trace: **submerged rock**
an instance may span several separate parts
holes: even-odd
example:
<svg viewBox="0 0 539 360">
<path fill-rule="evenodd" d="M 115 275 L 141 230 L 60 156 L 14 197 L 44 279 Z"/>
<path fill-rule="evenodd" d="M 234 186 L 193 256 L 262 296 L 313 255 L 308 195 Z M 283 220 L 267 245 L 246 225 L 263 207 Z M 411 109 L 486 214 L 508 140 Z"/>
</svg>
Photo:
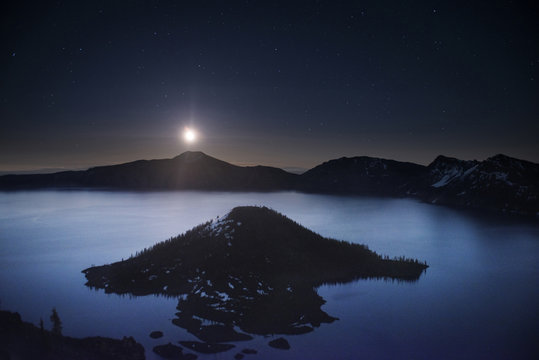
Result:
<svg viewBox="0 0 539 360">
<path fill-rule="evenodd" d="M 193 360 L 197 359 L 197 355 L 187 353 L 185 354 L 183 353 L 183 349 L 170 343 L 167 344 L 155 346 L 153 349 L 154 352 L 163 358 L 181 360 Z"/>
<path fill-rule="evenodd" d="M 151 332 L 149 336 L 154 339 L 157 339 L 163 337 L 163 332 L 159 331 L 155 331 Z"/>
<path fill-rule="evenodd" d="M 232 326 L 222 325 L 207 325 L 201 327 L 199 331 L 192 333 L 204 341 L 212 343 L 223 342 L 248 341 L 247 340 L 252 340 L 252 336 L 242 333 L 235 331 Z"/>
<path fill-rule="evenodd" d="M 179 343 L 185 347 L 200 353 L 208 354 L 212 354 L 227 351 L 235 347 L 235 345 L 230 344 L 208 343 L 193 341 L 179 341 Z"/>
<path fill-rule="evenodd" d="M 268 345 L 274 348 L 285 350 L 289 350 L 290 348 L 290 346 L 287 340 L 283 338 L 279 338 L 269 342 Z"/>
</svg>

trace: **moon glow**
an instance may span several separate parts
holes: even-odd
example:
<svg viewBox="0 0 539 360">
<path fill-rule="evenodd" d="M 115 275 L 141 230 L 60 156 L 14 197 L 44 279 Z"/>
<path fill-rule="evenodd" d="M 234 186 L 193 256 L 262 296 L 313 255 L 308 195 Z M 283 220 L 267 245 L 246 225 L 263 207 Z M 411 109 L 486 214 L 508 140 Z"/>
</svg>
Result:
<svg viewBox="0 0 539 360">
<path fill-rule="evenodd" d="M 197 138 L 197 134 L 195 130 L 191 128 L 185 128 L 183 132 L 183 136 L 184 140 L 188 143 L 193 143 L 195 142 Z"/>
</svg>

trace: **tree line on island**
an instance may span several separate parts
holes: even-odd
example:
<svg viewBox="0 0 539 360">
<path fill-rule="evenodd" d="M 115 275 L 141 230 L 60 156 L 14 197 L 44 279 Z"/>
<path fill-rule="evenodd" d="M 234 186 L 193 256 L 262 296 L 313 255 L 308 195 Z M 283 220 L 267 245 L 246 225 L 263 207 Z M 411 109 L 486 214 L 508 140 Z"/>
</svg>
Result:
<svg viewBox="0 0 539 360">
<path fill-rule="evenodd" d="M 190 347 L 204 349 L 210 347 L 216 351 L 216 344 L 251 340 L 253 335 L 290 335 L 310 332 L 324 323 L 338 320 L 320 309 L 325 302 L 315 289 L 322 284 L 343 283 L 362 278 L 377 278 L 416 281 L 428 266 L 416 259 L 383 257 L 370 250 L 366 246 L 322 237 L 283 215 L 265 207 L 237 207 L 224 216 L 197 226 L 184 233 L 143 250 L 129 258 L 112 264 L 88 268 L 83 271 L 87 279 L 87 286 L 102 289 L 109 293 L 137 295 L 157 294 L 178 298 L 177 314 L 172 322 L 195 336 L 199 341 L 187 341 Z"/>
</svg>

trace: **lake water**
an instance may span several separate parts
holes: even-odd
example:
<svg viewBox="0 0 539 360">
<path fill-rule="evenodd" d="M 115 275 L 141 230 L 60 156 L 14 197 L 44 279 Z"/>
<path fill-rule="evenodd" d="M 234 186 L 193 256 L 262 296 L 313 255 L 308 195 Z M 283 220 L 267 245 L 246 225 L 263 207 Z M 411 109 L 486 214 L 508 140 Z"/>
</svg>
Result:
<svg viewBox="0 0 539 360">
<path fill-rule="evenodd" d="M 38 324 L 41 317 L 50 329 L 49 315 L 55 306 L 63 322 L 64 334 L 79 337 L 100 335 L 112 337 L 133 336 L 146 347 L 147 359 L 158 359 L 151 349 L 154 345 L 196 338 L 171 323 L 178 302 L 174 299 L 152 296 L 129 298 L 88 289 L 81 270 L 90 266 L 117 261 L 157 242 L 167 239 L 240 205 L 263 205 L 271 207 L 324 236 L 366 244 L 378 253 L 394 256 L 404 255 L 426 261 L 431 266 L 416 283 L 363 280 L 343 285 L 319 287 L 318 292 L 327 302 L 322 309 L 341 320 L 323 325 L 307 335 L 285 336 L 292 348 L 288 351 L 273 349 L 266 344 L 273 338 L 256 337 L 252 341 L 237 343 L 237 349 L 214 355 L 199 355 L 199 359 L 232 359 L 237 351 L 247 347 L 258 349 L 258 355 L 247 355 L 246 359 L 500 359 L 533 359 L 539 352 L 539 221 L 482 215 L 420 203 L 412 200 L 314 195 L 290 192 L 270 193 L 55 191 L 30 191 L 26 192 L 0 192 L 0 308 L 19 312 L 24 320 Z M 147 337 L 152 330 L 163 330 L 165 337 L 155 340 Z"/>
</svg>

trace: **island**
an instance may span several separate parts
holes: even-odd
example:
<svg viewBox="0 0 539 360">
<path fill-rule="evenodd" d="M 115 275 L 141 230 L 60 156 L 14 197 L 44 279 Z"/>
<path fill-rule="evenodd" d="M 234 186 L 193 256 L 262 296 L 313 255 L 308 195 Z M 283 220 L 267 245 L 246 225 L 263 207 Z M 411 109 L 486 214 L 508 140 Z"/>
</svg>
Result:
<svg viewBox="0 0 539 360">
<path fill-rule="evenodd" d="M 323 323 L 330 323 L 337 320 L 320 309 L 326 301 L 318 295 L 316 288 L 323 284 L 347 282 L 362 278 L 381 278 L 415 282 L 428 267 L 426 263 L 404 257 L 391 259 L 379 255 L 362 245 L 322 237 L 281 214 L 266 207 L 243 206 L 234 208 L 224 216 L 204 223 L 182 234 L 143 250 L 128 259 L 107 265 L 93 267 L 83 270 L 89 287 L 103 289 L 108 293 L 140 295 L 155 294 L 178 297 L 178 312 L 173 322 L 198 338 L 202 342 L 182 342 L 185 347 L 201 352 L 229 350 L 229 346 L 214 346 L 220 343 L 243 341 L 252 339 L 251 335 L 300 334 L 312 331 Z"/>
</svg>

